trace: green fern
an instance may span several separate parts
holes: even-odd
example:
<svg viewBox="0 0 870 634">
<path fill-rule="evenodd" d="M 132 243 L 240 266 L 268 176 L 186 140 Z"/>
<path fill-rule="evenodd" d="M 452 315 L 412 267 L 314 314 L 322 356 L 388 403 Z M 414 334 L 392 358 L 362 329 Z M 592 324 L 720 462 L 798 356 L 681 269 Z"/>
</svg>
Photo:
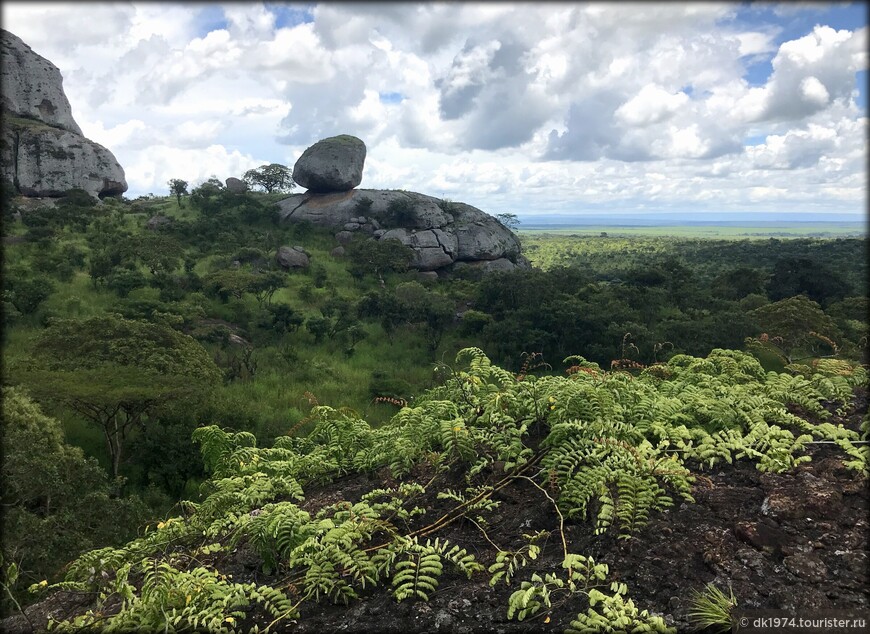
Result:
<svg viewBox="0 0 870 634">
<path fill-rule="evenodd" d="M 429 540 L 424 544 L 420 544 L 417 538 L 396 541 L 392 547 L 380 553 L 378 557 L 379 566 L 387 572 L 391 568 L 395 571 L 392 580 L 393 595 L 399 601 L 413 597 L 417 597 L 427 601 L 430 593 L 435 591 L 438 585 L 438 580 L 443 570 L 443 560 L 470 578 L 474 573 L 485 569 L 466 550 L 456 545 L 452 545 L 446 540 Z"/>
<path fill-rule="evenodd" d="M 640 611 L 631 599 L 626 599 L 627 587 L 615 581 L 611 586 L 612 595 L 607 595 L 595 589 L 589 590 L 589 608 L 585 614 L 581 613 L 572 621 L 565 634 L 621 633 L 626 632 L 636 633 L 647 632 L 669 633 L 677 631 L 668 627 L 660 616 L 652 615 L 646 610 Z"/>
<path fill-rule="evenodd" d="M 179 570 L 167 563 L 145 560 L 136 568 L 144 573 L 141 591 L 137 594 L 135 588 L 127 581 L 132 568 L 129 564 L 119 569 L 113 584 L 113 593 L 122 599 L 121 609 L 115 614 L 106 618 L 99 609 L 90 611 L 70 621 L 55 621 L 50 624 L 59 631 L 79 631 L 99 626 L 101 632 L 159 631 L 171 632 L 202 631 L 225 633 L 236 632 L 240 621 L 245 618 L 251 605 L 257 603 L 276 619 L 295 618 L 298 614 L 292 602 L 282 592 L 266 586 L 232 583 L 215 571 L 200 567 L 187 571 Z"/>
</svg>

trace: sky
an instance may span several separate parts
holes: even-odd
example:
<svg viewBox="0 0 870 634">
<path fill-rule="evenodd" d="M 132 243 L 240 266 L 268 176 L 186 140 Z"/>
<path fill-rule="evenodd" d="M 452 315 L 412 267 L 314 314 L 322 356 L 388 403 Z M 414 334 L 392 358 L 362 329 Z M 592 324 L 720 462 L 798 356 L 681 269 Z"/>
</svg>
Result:
<svg viewBox="0 0 870 634">
<path fill-rule="evenodd" d="M 867 9 L 865 3 L 383 3 L 182 3 L 152 2 L 58 3 L 2 2 L 2 25 L 60 68 L 74 117 L 87 137 L 110 149 L 126 171 L 129 199 L 150 193 L 168 195 L 167 180 L 180 177 L 194 186 L 213 176 L 223 180 L 270 162 L 291 166 L 308 146 L 329 135 L 352 134 L 366 142 L 367 155 L 361 188 L 409 190 L 471 204 L 491 214 L 516 213 L 522 218 L 548 214 L 637 214 L 666 212 L 706 218 L 731 212 L 794 214 L 802 219 L 848 214 L 863 219 L 867 205 Z"/>
</svg>

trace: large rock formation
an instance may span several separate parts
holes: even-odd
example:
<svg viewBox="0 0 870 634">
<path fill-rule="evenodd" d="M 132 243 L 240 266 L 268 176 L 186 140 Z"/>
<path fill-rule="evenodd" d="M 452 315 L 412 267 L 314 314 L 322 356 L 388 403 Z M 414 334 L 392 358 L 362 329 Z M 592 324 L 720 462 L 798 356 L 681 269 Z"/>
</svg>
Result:
<svg viewBox="0 0 870 634">
<path fill-rule="evenodd" d="M 520 244 L 516 235 L 495 218 L 470 205 L 449 202 L 419 193 L 405 191 L 353 189 L 361 180 L 362 162 L 351 158 L 355 170 L 358 163 L 360 176 L 352 185 L 346 184 L 343 191 L 320 192 L 315 186 L 305 193 L 291 195 L 279 202 L 281 221 L 286 222 L 308 222 L 337 230 L 336 239 L 343 244 L 350 242 L 356 232 L 378 240 L 397 239 L 412 249 L 414 255 L 411 265 L 421 271 L 442 270 L 460 262 L 493 262 L 492 266 L 478 267 L 481 271 L 491 272 L 529 265 L 520 252 Z M 315 148 L 329 146 L 334 139 L 359 139 L 343 135 L 322 141 L 307 149 L 294 167 L 294 180 L 303 185 L 329 180 L 329 175 L 352 169 L 342 164 L 346 155 L 311 152 Z M 304 158 L 305 183 L 296 178 Z M 317 162 L 309 160 L 312 155 L 319 156 Z"/>
<path fill-rule="evenodd" d="M 12 182 L 21 195 L 37 197 L 56 197 L 73 188 L 80 188 L 97 197 L 119 195 L 128 190 L 124 172 L 111 152 L 102 146 L 85 138 L 72 116 L 70 104 L 63 91 L 61 74 L 56 66 L 36 53 L 18 37 L 4 30 L 0 30 L 0 57 L 2 72 L 2 138 L 0 142 L 0 164 L 3 178 Z"/>
<path fill-rule="evenodd" d="M 321 193 L 346 191 L 358 186 L 361 181 L 366 152 L 366 147 L 363 141 L 351 135 L 340 135 L 322 140 L 307 148 L 294 166 L 293 179 L 296 183 L 310 191 Z"/>
</svg>

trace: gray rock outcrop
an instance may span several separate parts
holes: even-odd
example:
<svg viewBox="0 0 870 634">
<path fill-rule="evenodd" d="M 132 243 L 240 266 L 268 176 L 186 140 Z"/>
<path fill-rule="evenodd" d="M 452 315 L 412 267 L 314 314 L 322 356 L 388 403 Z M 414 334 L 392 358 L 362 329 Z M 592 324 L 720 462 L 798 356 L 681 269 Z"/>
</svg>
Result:
<svg viewBox="0 0 870 634">
<path fill-rule="evenodd" d="M 155 231 L 172 224 L 172 219 L 166 216 L 159 215 L 155 215 L 149 219 L 146 223 L 146 229 L 150 230 Z"/>
<path fill-rule="evenodd" d="M 308 256 L 301 247 L 281 246 L 276 253 L 276 261 L 283 268 L 288 269 L 307 268 L 310 262 Z"/>
<path fill-rule="evenodd" d="M 343 192 L 352 189 L 360 184 L 366 155 L 366 147 L 362 140 L 350 135 L 340 135 L 319 141 L 305 150 L 293 167 L 293 181 L 314 193 Z"/>
<path fill-rule="evenodd" d="M 291 195 L 278 203 L 282 222 L 306 222 L 338 230 L 336 237 L 343 244 L 356 233 L 371 233 L 375 239 L 398 239 L 414 251 L 413 267 L 423 271 L 439 270 L 458 262 L 490 261 L 503 260 L 511 265 L 525 268 L 529 265 L 522 256 L 518 237 L 495 218 L 475 207 L 462 203 L 447 203 L 431 196 L 408 191 L 355 189 L 347 192 L 323 194 L 308 193 Z M 506 268 L 502 262 L 487 268 L 487 272 Z M 345 228 L 352 224 L 360 226 L 355 232 Z"/>
<path fill-rule="evenodd" d="M 246 192 L 248 189 L 248 185 L 243 181 L 235 177 L 230 177 L 225 180 L 226 185 L 226 189 L 228 192 L 238 194 Z"/>
<path fill-rule="evenodd" d="M 83 133 L 73 118 L 70 104 L 62 88 L 62 77 L 58 68 L 49 61 L 37 54 L 18 37 L 4 30 L 0 34 L 0 47 L 2 47 L 2 67 L 0 67 L 0 80 L 2 80 L 2 96 L 0 100 L 3 109 L 16 115 L 41 121 L 51 126 L 64 129 L 79 135 Z"/>
<path fill-rule="evenodd" d="M 0 139 L 0 168 L 4 179 L 11 181 L 21 195 L 33 197 L 57 197 L 74 188 L 81 188 L 96 197 L 120 195 L 128 189 L 124 171 L 110 151 L 84 137 L 72 116 L 70 105 L 63 91 L 61 75 L 57 67 L 37 54 L 18 37 L 4 30 L 0 30 L 0 66 L 2 70 L 2 135 Z"/>
</svg>

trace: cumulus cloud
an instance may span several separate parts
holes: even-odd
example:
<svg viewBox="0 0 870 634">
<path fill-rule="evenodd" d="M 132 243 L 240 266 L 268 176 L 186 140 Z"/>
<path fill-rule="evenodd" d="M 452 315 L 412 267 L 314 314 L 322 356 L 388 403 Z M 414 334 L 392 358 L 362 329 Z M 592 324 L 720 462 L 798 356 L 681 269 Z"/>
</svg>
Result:
<svg viewBox="0 0 870 634">
<path fill-rule="evenodd" d="M 817 25 L 810 34 L 782 44 L 772 61 L 773 73 L 764 87 L 750 89 L 735 105 L 742 118 L 747 121 L 799 120 L 822 110 L 834 100 L 850 100 L 855 83 L 855 72 L 867 68 L 867 27 L 855 31 L 839 30 Z"/>
<path fill-rule="evenodd" d="M 621 105 L 614 113 L 617 119 L 634 126 L 643 126 L 661 122 L 671 117 L 685 104 L 689 101 L 689 97 L 683 92 L 672 93 L 654 84 L 646 84 L 636 95 Z"/>
</svg>

